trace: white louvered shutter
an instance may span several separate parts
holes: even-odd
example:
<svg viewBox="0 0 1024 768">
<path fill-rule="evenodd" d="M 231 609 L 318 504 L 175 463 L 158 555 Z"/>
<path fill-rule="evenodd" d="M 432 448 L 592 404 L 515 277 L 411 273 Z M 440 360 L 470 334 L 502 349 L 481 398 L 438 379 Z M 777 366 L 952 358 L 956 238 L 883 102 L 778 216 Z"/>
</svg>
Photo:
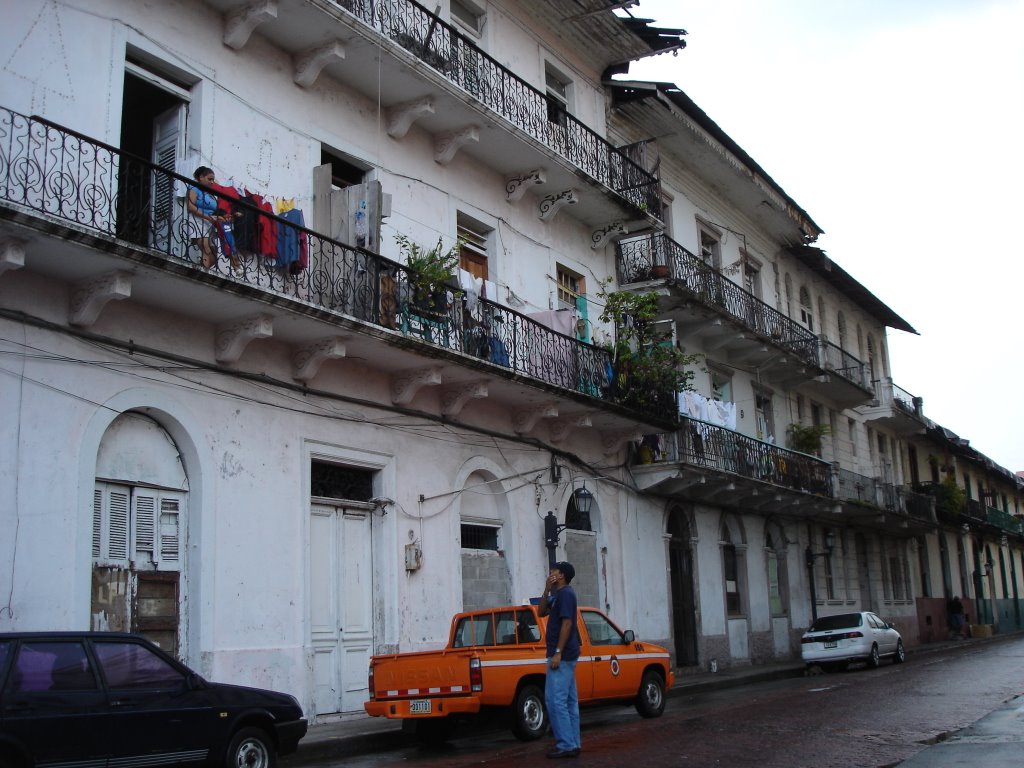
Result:
<svg viewBox="0 0 1024 768">
<path fill-rule="evenodd" d="M 159 527 L 159 543 L 158 566 L 161 570 L 181 570 L 182 533 L 181 516 L 183 499 L 176 496 L 161 495 L 160 502 Z"/>
</svg>

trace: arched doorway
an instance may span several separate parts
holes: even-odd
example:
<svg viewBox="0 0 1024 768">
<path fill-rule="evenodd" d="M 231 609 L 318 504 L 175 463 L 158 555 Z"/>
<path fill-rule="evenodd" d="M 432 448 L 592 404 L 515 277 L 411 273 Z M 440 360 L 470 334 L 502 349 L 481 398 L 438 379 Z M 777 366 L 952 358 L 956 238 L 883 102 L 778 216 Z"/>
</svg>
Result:
<svg viewBox="0 0 1024 768">
<path fill-rule="evenodd" d="M 172 654 L 183 658 L 182 641 L 185 618 L 180 607 L 185 604 L 184 569 L 188 480 L 178 448 L 163 427 L 150 417 L 136 412 L 126 412 L 117 417 L 106 429 L 97 454 L 92 516 L 92 570 L 90 610 L 92 629 L 139 632 Z"/>
<path fill-rule="evenodd" d="M 698 645 L 692 540 L 690 521 L 684 509 L 676 508 L 670 511 L 668 518 L 670 579 L 671 587 L 673 634 L 675 650 L 676 664 L 680 666 L 694 666 L 698 664 Z"/>
</svg>

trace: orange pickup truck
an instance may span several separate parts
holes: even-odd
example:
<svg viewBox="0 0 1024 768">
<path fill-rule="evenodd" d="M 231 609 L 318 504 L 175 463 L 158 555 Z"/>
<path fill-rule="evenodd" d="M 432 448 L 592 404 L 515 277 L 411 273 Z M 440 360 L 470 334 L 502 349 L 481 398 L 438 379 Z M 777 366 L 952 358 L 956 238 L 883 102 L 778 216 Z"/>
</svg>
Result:
<svg viewBox="0 0 1024 768">
<path fill-rule="evenodd" d="M 548 727 L 543 694 L 545 674 L 544 618 L 538 617 L 535 605 L 522 605 L 459 613 L 453 618 L 447 647 L 440 650 L 373 656 L 369 669 L 369 700 L 363 705 L 369 715 L 406 720 L 422 740 L 435 741 L 448 738 L 457 718 L 496 708 L 510 710 L 512 732 L 523 741 L 540 738 Z M 582 651 L 575 672 L 580 703 L 616 702 L 633 703 L 641 717 L 658 717 L 664 709 L 666 690 L 675 682 L 669 652 L 661 646 L 636 640 L 632 630 L 622 631 L 596 608 L 580 608 L 578 619 Z"/>
</svg>

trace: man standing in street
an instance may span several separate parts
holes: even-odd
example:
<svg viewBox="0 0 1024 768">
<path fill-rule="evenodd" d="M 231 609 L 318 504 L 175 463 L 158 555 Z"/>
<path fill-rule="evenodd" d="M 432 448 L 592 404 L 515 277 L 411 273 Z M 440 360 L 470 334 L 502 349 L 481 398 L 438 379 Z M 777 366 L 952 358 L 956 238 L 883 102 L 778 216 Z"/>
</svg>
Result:
<svg viewBox="0 0 1024 768">
<path fill-rule="evenodd" d="M 581 746 L 578 697 L 575 676 L 576 663 L 580 653 L 580 643 L 577 625 L 577 598 L 570 584 L 575 574 L 575 569 L 569 562 L 556 562 L 550 570 L 538 607 L 540 617 L 548 616 L 546 640 L 547 670 L 545 688 L 545 701 L 555 740 L 555 748 L 547 753 L 547 758 L 574 758 L 579 755 Z"/>
</svg>

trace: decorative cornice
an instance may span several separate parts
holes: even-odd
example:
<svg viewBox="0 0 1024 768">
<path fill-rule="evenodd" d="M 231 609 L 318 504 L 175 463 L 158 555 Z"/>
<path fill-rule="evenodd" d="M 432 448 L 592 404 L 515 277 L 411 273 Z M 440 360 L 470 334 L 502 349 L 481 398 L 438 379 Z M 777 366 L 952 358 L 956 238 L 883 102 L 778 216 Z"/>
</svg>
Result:
<svg viewBox="0 0 1024 768">
<path fill-rule="evenodd" d="M 527 173 L 507 178 L 505 190 L 508 202 L 514 202 L 521 199 L 530 185 L 540 185 L 546 183 L 546 177 L 544 169 L 537 169 Z"/>
<path fill-rule="evenodd" d="M 567 438 L 574 429 L 581 428 L 591 427 L 592 423 L 591 418 L 587 415 L 580 415 L 576 416 L 552 420 L 549 425 L 549 431 L 550 437 L 553 442 L 560 442 Z"/>
<path fill-rule="evenodd" d="M 540 418 L 555 418 L 559 415 L 557 405 L 552 403 L 518 411 L 513 415 L 513 429 L 518 434 L 525 434 L 531 432 Z"/>
<path fill-rule="evenodd" d="M 127 299 L 131 294 L 131 279 L 129 273 L 117 271 L 78 283 L 72 290 L 69 315 L 69 322 L 76 326 L 91 326 L 109 301 Z"/>
<path fill-rule="evenodd" d="M 11 238 L 0 241 L 0 275 L 9 270 L 24 268 L 25 260 L 25 241 L 18 239 Z"/>
<path fill-rule="evenodd" d="M 601 438 L 604 455 L 608 456 L 616 453 L 620 451 L 626 443 L 641 439 L 643 435 L 641 430 L 637 429 L 633 430 L 620 432 L 601 432 Z"/>
<path fill-rule="evenodd" d="M 329 359 L 337 359 L 346 357 L 346 349 L 345 338 L 340 336 L 327 338 L 301 348 L 295 352 L 292 359 L 294 370 L 294 379 L 301 381 L 309 381 L 317 374 L 323 362 Z"/>
<path fill-rule="evenodd" d="M 439 134 L 435 138 L 435 161 L 443 166 L 449 164 L 456 153 L 466 144 L 479 141 L 479 128 L 473 124 L 459 129 Z"/>
<path fill-rule="evenodd" d="M 434 99 L 431 95 L 418 99 L 409 101 L 394 105 L 386 110 L 386 130 L 389 136 L 396 139 L 403 138 L 416 120 L 425 115 L 435 114 Z"/>
<path fill-rule="evenodd" d="M 224 29 L 223 40 L 224 44 L 236 50 L 240 50 L 248 41 L 255 28 L 266 21 L 276 19 L 278 14 L 277 0 L 261 0 L 227 13 L 224 17 Z"/>
<path fill-rule="evenodd" d="M 457 416 L 469 400 L 486 398 L 488 394 L 488 386 L 486 382 L 472 382 L 463 385 L 444 389 L 441 411 L 444 416 Z"/>
<path fill-rule="evenodd" d="M 295 83 L 306 88 L 312 86 L 325 66 L 333 61 L 345 60 L 345 48 L 341 41 L 335 40 L 325 45 L 310 49 L 295 56 L 295 71 L 293 77 Z"/>
<path fill-rule="evenodd" d="M 434 366 L 402 372 L 392 378 L 391 385 L 392 403 L 397 404 L 408 404 L 423 386 L 439 386 L 442 382 L 442 371 L 441 367 Z"/>
<path fill-rule="evenodd" d="M 270 338 L 273 334 L 273 320 L 271 316 L 264 314 L 257 314 L 217 328 L 215 339 L 215 359 L 221 363 L 232 363 L 237 361 L 241 356 L 249 342 L 258 338 Z"/>
<path fill-rule="evenodd" d="M 604 227 L 594 231 L 592 234 L 592 241 L 591 248 L 596 250 L 604 246 L 608 240 L 614 236 L 621 236 L 629 233 L 622 221 L 617 221 L 610 223 Z"/>
<path fill-rule="evenodd" d="M 574 205 L 578 203 L 578 197 L 574 189 L 567 189 L 560 193 L 546 196 L 540 201 L 540 218 L 545 221 L 552 219 L 557 212 L 565 205 Z"/>
</svg>

